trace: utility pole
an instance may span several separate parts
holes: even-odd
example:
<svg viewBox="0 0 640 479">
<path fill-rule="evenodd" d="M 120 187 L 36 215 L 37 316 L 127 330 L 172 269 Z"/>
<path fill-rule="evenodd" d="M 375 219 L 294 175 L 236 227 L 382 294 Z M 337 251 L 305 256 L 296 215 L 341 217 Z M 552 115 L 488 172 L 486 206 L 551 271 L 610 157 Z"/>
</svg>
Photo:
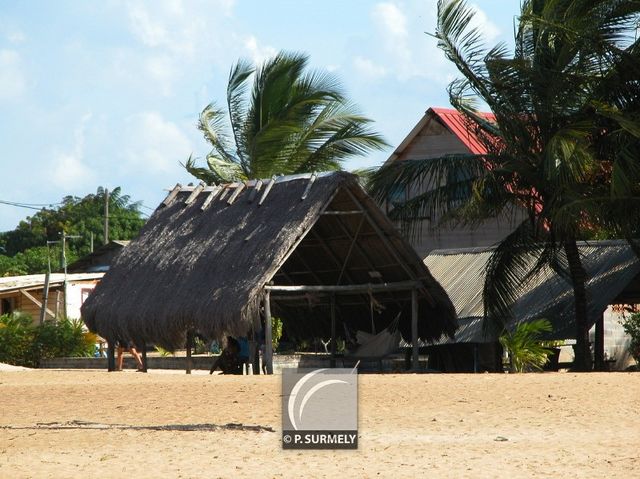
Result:
<svg viewBox="0 0 640 479">
<path fill-rule="evenodd" d="M 74 235 L 67 235 L 64 231 L 61 233 L 62 241 L 62 264 L 64 271 L 63 291 L 64 295 L 63 311 L 65 319 L 67 319 L 67 305 L 68 301 L 67 290 L 67 272 L 66 249 L 66 240 L 69 239 L 80 238 L 80 236 Z"/>
<path fill-rule="evenodd" d="M 106 187 L 104 190 L 105 195 L 104 212 L 104 245 L 108 244 L 109 240 L 109 192 Z"/>
</svg>

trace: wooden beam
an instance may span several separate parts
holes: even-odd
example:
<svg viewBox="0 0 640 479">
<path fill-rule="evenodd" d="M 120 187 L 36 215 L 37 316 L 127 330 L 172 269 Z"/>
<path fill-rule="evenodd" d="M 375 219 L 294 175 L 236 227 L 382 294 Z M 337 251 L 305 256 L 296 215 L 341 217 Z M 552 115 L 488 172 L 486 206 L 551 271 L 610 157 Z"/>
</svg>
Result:
<svg viewBox="0 0 640 479">
<path fill-rule="evenodd" d="M 339 285 L 341 281 L 352 253 L 355 246 L 361 229 L 363 225 L 365 220 L 365 216 L 362 216 L 361 220 L 354 235 L 352 239 L 346 256 L 343 263 L 337 282 L 335 283 Z"/>
<path fill-rule="evenodd" d="M 23 289 L 19 289 L 20 293 L 24 295 L 25 297 L 38 306 L 38 308 L 43 308 L 43 303 L 38 300 L 32 295 L 27 291 Z M 48 314 L 53 318 L 57 317 L 56 316 L 50 309 L 46 308 L 45 309 L 47 314 Z"/>
<path fill-rule="evenodd" d="M 185 205 L 188 205 L 192 203 L 207 185 L 203 182 L 200 182 L 194 189 L 184 202 Z"/>
<path fill-rule="evenodd" d="M 324 215 L 334 215 L 338 216 L 351 215 L 361 215 L 363 211 L 359 210 L 342 210 L 344 211 L 336 210 L 329 210 L 331 211 L 326 211 L 321 214 Z"/>
<path fill-rule="evenodd" d="M 251 203 L 254 201 L 263 184 L 263 180 L 257 180 L 254 187 L 250 193 L 248 197 L 248 202 Z"/>
<path fill-rule="evenodd" d="M 227 201 L 227 204 L 230 205 L 234 202 L 241 192 L 245 189 L 246 185 L 245 183 L 240 183 L 232 194 Z"/>
<path fill-rule="evenodd" d="M 261 206 L 265 200 L 267 196 L 271 190 L 276 181 L 276 176 L 274 175 L 268 182 L 263 193 L 262 194 L 260 199 L 258 203 L 259 206 Z"/>
<path fill-rule="evenodd" d="M 311 188 L 317 177 L 317 173 L 313 172 L 305 189 L 302 196 L 301 197 L 301 201 L 307 198 Z"/>
<path fill-rule="evenodd" d="M 174 200 L 177 195 L 180 191 L 182 187 L 182 185 L 178 183 L 169 193 L 162 203 L 163 206 L 169 206 Z"/>
<path fill-rule="evenodd" d="M 412 314 L 411 319 L 412 341 L 412 368 L 417 371 L 419 368 L 419 347 L 418 340 L 419 342 L 418 333 L 418 292 L 416 288 L 412 289 L 411 304 L 411 310 Z"/>
<path fill-rule="evenodd" d="M 355 204 L 360 208 L 367 219 L 368 222 L 378 234 L 378 235 L 387 249 L 398 263 L 412 279 L 417 279 L 415 272 L 410 269 L 402 258 L 398 254 L 395 248 L 386 236 L 386 235 L 368 213 L 362 204 L 348 188 L 345 188 L 345 190 Z M 435 306 L 435 301 L 426 289 L 422 286 L 422 290 L 427 300 L 431 306 Z"/>
<path fill-rule="evenodd" d="M 204 211 L 222 190 L 222 187 L 218 186 L 215 186 L 209 193 L 202 205 L 200 210 Z"/>
<path fill-rule="evenodd" d="M 295 285 L 291 286 L 279 285 L 266 285 L 265 290 L 273 292 L 329 292 L 339 294 L 360 294 L 368 292 L 395 291 L 408 291 L 413 289 L 422 287 L 422 283 L 418 281 L 403 281 L 392 283 L 373 283 L 342 285 Z"/>
<path fill-rule="evenodd" d="M 264 359 L 266 370 L 266 374 L 273 374 L 273 355 L 272 332 L 272 322 L 270 300 L 270 291 L 266 289 L 264 297 L 265 330 L 265 355 Z"/>
</svg>

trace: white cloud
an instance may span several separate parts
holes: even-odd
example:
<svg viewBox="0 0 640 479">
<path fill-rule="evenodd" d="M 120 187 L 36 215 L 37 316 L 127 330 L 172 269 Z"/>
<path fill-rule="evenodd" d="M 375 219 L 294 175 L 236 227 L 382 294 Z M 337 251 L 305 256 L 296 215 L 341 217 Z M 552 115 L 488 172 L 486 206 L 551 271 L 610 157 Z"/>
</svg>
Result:
<svg viewBox="0 0 640 479">
<path fill-rule="evenodd" d="M 267 45 L 259 45 L 257 40 L 255 36 L 250 36 L 244 40 L 244 47 L 247 51 L 250 57 L 255 64 L 261 64 L 266 60 L 276 55 L 277 52 L 275 48 Z"/>
<path fill-rule="evenodd" d="M 358 56 L 354 60 L 354 67 L 358 72 L 366 77 L 373 79 L 380 78 L 386 75 L 386 69 L 382 66 L 375 64 L 372 60 Z"/>
<path fill-rule="evenodd" d="M 87 124 L 93 116 L 89 113 L 83 116 L 80 123 L 74 131 L 74 141 L 73 146 L 70 151 L 55 151 L 53 154 L 53 166 L 51 174 L 51 181 L 58 187 L 65 190 L 71 190 L 75 188 L 82 187 L 94 182 L 96 176 L 93 170 L 85 164 L 84 159 L 85 132 Z"/>
<path fill-rule="evenodd" d="M 151 79 L 164 96 L 171 96 L 173 84 L 176 76 L 177 69 L 171 57 L 164 55 L 160 56 L 153 56 L 146 59 L 145 63 L 145 67 Z"/>
<path fill-rule="evenodd" d="M 407 37 L 407 19 L 399 7 L 392 3 L 379 3 L 374 8 L 372 14 L 375 20 L 380 24 L 381 24 L 391 37 L 398 39 Z"/>
<path fill-rule="evenodd" d="M 483 38 L 487 45 L 493 45 L 501 33 L 500 29 L 492 22 L 489 19 L 486 13 L 475 4 L 470 4 L 470 6 L 476 12 L 471 22 L 471 28 L 477 28 L 481 33 L 482 31 Z"/>
<path fill-rule="evenodd" d="M 126 163 L 124 167 L 129 173 L 140 172 L 147 174 L 164 174 L 176 171 L 178 167 L 178 162 L 184 162 L 193 149 L 192 145 L 183 131 L 174 123 L 167 120 L 158 112 L 143 112 L 127 119 L 126 124 L 127 131 L 125 142 L 124 159 Z"/>
<path fill-rule="evenodd" d="M 26 91 L 26 81 L 22 66 L 21 56 L 16 51 L 4 49 L 0 51 L 0 101 L 5 100 L 11 100 L 19 98 Z"/>
</svg>

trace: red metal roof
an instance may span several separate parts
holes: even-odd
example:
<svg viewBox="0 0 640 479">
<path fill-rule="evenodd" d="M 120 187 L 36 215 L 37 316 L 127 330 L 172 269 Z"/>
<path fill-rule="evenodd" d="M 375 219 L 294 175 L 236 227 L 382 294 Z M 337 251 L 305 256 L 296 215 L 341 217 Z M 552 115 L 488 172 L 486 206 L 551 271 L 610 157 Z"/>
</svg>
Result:
<svg viewBox="0 0 640 479">
<path fill-rule="evenodd" d="M 451 132 L 458 137 L 473 154 L 486 154 L 487 150 L 469 124 L 470 120 L 457 110 L 445 108 L 429 108 L 427 114 L 431 112 L 440 119 Z M 495 121 L 495 114 L 483 112 L 479 114 L 490 121 Z"/>
</svg>

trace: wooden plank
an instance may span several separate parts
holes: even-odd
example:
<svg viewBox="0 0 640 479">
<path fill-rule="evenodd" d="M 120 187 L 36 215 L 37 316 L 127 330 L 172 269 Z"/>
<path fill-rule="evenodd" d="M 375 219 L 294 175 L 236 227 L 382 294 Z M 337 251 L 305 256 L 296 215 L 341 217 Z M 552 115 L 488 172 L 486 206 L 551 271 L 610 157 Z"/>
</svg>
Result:
<svg viewBox="0 0 640 479">
<path fill-rule="evenodd" d="M 222 190 L 222 188 L 218 186 L 211 190 L 203 203 L 200 210 L 204 211 Z"/>
<path fill-rule="evenodd" d="M 222 192 L 219 197 L 219 201 L 223 201 L 227 195 L 230 191 L 231 186 L 227 185 L 222 187 Z"/>
<path fill-rule="evenodd" d="M 245 189 L 246 185 L 245 183 L 240 183 L 230 197 L 227 202 L 228 205 L 230 205 L 234 202 L 241 192 Z"/>
<path fill-rule="evenodd" d="M 317 177 L 316 173 L 314 171 L 311 176 L 307 185 L 301 197 L 301 201 L 305 199 L 308 195 L 312 186 L 315 181 Z"/>
<path fill-rule="evenodd" d="M 264 303 L 265 325 L 265 354 L 263 359 L 266 367 L 266 374 L 273 374 L 273 356 L 272 333 L 272 320 L 270 302 L 270 292 L 265 290 Z"/>
<path fill-rule="evenodd" d="M 262 205 L 272 188 L 275 183 L 276 179 L 276 178 L 275 174 L 269 181 L 266 186 L 264 191 L 258 203 L 259 206 Z"/>
<path fill-rule="evenodd" d="M 23 289 L 19 289 L 20 293 L 22 294 L 39 308 L 43 308 L 43 303 L 38 300 L 32 295 L 27 291 Z M 45 308 L 47 314 L 48 314 L 53 318 L 57 317 L 56 316 L 53 311 L 52 312 L 49 308 Z"/>
<path fill-rule="evenodd" d="M 420 288 L 424 285 L 419 281 L 403 281 L 392 283 L 373 283 L 342 285 L 297 285 L 293 286 L 279 285 L 266 285 L 265 288 L 267 291 L 278 292 L 332 292 L 345 294 L 354 293 L 359 294 L 363 292 L 400 291 L 408 291 L 416 288 Z"/>
<path fill-rule="evenodd" d="M 182 187 L 181 183 L 177 183 L 175 187 L 171 190 L 165 199 L 162 203 L 163 206 L 168 206 L 173 202 L 177 195 L 180 191 Z"/>
<path fill-rule="evenodd" d="M 184 202 L 185 205 L 188 205 L 192 203 L 207 185 L 203 182 L 200 182 L 194 189 Z"/>
<path fill-rule="evenodd" d="M 263 184 L 262 180 L 257 180 L 254 187 L 250 193 L 248 198 L 248 202 L 251 203 L 254 201 Z"/>
</svg>

